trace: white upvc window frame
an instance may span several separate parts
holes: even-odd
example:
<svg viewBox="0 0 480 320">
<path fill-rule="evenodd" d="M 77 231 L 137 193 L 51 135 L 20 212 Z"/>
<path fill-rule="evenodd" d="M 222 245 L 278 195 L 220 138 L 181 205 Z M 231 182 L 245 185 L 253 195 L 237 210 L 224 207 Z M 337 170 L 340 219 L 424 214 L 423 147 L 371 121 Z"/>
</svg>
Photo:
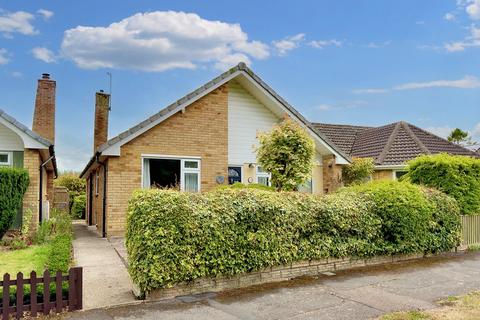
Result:
<svg viewBox="0 0 480 320">
<path fill-rule="evenodd" d="M 261 167 L 262 166 L 258 165 L 256 167 L 256 183 L 260 185 L 259 178 L 268 178 L 268 182 L 267 186 L 271 186 L 271 174 L 265 171 L 259 171 L 259 167 L 260 169 Z"/>
<path fill-rule="evenodd" d="M 12 166 L 13 162 L 13 153 L 9 151 L 0 151 L 0 155 L 6 155 L 7 157 L 7 162 L 0 162 L 0 167 L 3 166 L 8 166 L 6 167 Z"/>
<path fill-rule="evenodd" d="M 185 173 L 197 173 L 197 180 L 198 190 L 194 192 L 201 192 L 201 157 L 191 156 L 184 156 L 166 155 L 146 154 L 142 154 L 141 159 L 141 166 L 142 170 L 141 179 L 141 188 L 145 189 L 145 188 L 149 189 L 151 187 L 145 187 L 143 179 L 144 175 L 145 166 L 144 162 L 151 159 L 160 160 L 176 160 L 180 161 L 180 191 L 185 192 Z M 197 162 L 197 168 L 185 168 L 185 162 Z"/>
</svg>

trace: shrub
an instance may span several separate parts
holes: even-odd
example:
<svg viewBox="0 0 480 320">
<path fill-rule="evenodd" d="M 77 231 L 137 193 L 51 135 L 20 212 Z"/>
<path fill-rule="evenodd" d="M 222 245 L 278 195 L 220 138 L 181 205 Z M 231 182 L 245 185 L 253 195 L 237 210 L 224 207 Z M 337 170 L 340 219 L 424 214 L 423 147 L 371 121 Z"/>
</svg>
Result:
<svg viewBox="0 0 480 320">
<path fill-rule="evenodd" d="M 346 186 L 367 182 L 374 171 L 374 166 L 375 166 L 373 158 L 354 158 L 351 164 L 344 166 L 342 172 L 342 179 Z"/>
<path fill-rule="evenodd" d="M 480 159 L 476 159 L 464 156 L 454 156 L 446 154 L 438 154 L 436 155 L 424 155 L 411 160 L 408 164 L 407 169 L 408 171 L 404 178 L 414 183 L 423 185 L 435 188 L 451 196 L 456 199 L 460 208 L 462 214 L 473 214 L 480 213 Z"/>
<path fill-rule="evenodd" d="M 79 219 L 83 218 L 85 216 L 86 208 L 86 196 L 84 193 L 83 195 L 79 195 L 74 198 L 73 205 L 71 211 L 72 217 Z"/>
<path fill-rule="evenodd" d="M 254 189 L 268 191 L 275 191 L 275 188 L 261 184 L 255 183 L 245 184 L 237 182 L 231 185 L 220 185 L 216 188 L 219 189 Z"/>
<path fill-rule="evenodd" d="M 29 177 L 27 171 L 23 169 L 9 168 L 0 168 L 0 240 L 13 223 L 16 214 L 21 207 L 24 195 L 29 184 Z"/>
<path fill-rule="evenodd" d="M 61 186 L 65 187 L 68 191 L 69 195 L 69 212 L 74 213 L 72 212 L 76 197 L 83 195 L 85 195 L 86 191 L 86 180 L 79 177 L 77 173 L 73 172 L 68 173 L 64 173 L 59 176 L 54 182 L 56 186 Z"/>
<path fill-rule="evenodd" d="M 458 242 L 458 210 L 455 200 L 439 192 L 406 183 L 392 182 L 388 183 L 374 183 L 344 189 L 340 192 L 324 196 L 316 196 L 299 193 L 271 192 L 262 190 L 225 188 L 202 194 L 183 193 L 171 190 L 142 190 L 134 193 L 128 208 L 126 242 L 129 259 L 129 271 L 133 280 L 144 292 L 203 277 L 230 275 L 258 270 L 267 267 L 303 260 L 309 260 L 331 257 L 357 256 L 362 257 L 397 253 L 436 252 L 453 248 Z"/>
<path fill-rule="evenodd" d="M 257 149 L 257 158 L 259 163 L 265 171 L 270 172 L 272 184 L 278 191 L 290 191 L 295 190 L 311 176 L 315 151 L 315 145 L 313 140 L 308 133 L 291 119 L 286 118 L 283 122 L 277 125 L 269 132 L 259 134 L 258 138 L 260 145 Z"/>
</svg>

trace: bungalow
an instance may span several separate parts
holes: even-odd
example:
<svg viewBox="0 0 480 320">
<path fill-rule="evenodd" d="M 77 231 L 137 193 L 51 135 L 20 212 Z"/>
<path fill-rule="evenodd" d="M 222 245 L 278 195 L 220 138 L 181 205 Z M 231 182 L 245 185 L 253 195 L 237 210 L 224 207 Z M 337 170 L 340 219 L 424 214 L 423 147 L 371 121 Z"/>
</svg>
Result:
<svg viewBox="0 0 480 320">
<path fill-rule="evenodd" d="M 426 154 L 449 153 L 449 154 L 479 157 L 479 154 L 474 152 L 406 122 L 398 122 L 378 127 L 373 127 L 319 123 L 312 124 L 315 128 L 326 136 L 339 148 L 345 153 L 352 157 L 369 157 L 374 159 L 375 165 L 375 171 L 372 178 L 375 180 L 385 179 L 392 180 L 396 180 L 405 173 L 406 162 L 422 154 Z"/>
<path fill-rule="evenodd" d="M 175 187 L 183 191 L 195 192 L 212 190 L 219 185 L 237 182 L 269 184 L 269 175 L 257 163 L 254 145 L 258 145 L 256 137 L 258 131 L 268 131 L 286 115 L 298 122 L 314 139 L 316 147 L 316 156 L 311 180 L 302 187 L 306 192 L 319 193 L 331 192 L 340 186 L 341 166 L 350 163 L 350 157 L 327 138 L 242 62 L 236 66 L 180 99 L 143 122 L 107 141 L 109 105 L 110 96 L 102 92 L 96 93 L 94 129 L 94 154 L 80 176 L 87 179 L 87 223 L 96 226 L 103 236 L 124 235 L 128 201 L 133 191 L 138 188 L 163 187 Z"/>
<path fill-rule="evenodd" d="M 23 203 L 23 212 L 30 209 L 34 215 L 32 221 L 34 228 L 49 215 L 49 205 L 53 199 L 53 181 L 57 174 L 57 169 L 54 149 L 55 133 L 55 92 L 56 82 L 46 73 L 38 81 L 32 131 L 0 109 L 0 167 L 9 167 L 24 168 L 29 172 L 30 183 L 25 195 Z M 21 228 L 22 218 L 22 210 L 16 217 L 13 228 Z"/>
</svg>

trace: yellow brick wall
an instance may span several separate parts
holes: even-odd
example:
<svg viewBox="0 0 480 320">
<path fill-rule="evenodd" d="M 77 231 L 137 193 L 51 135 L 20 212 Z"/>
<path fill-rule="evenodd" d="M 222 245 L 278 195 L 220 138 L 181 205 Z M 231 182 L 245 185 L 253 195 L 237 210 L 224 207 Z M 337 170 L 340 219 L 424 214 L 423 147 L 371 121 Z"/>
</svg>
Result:
<svg viewBox="0 0 480 320">
<path fill-rule="evenodd" d="M 372 175 L 373 180 L 393 180 L 393 171 L 391 170 L 376 170 Z"/>
<path fill-rule="evenodd" d="M 129 142 L 121 147 L 121 157 L 110 157 L 108 162 L 107 195 L 107 236 L 123 235 L 125 230 L 127 204 L 134 190 L 141 188 L 142 174 L 141 154 L 151 154 L 181 156 L 196 156 L 201 157 L 201 191 L 207 191 L 217 187 L 216 176 L 224 176 L 227 181 L 228 155 L 228 117 L 227 113 L 228 87 L 224 85 L 187 107 L 185 113 L 179 112 L 143 134 Z"/>
<path fill-rule="evenodd" d="M 335 191 L 342 186 L 342 166 L 335 163 L 335 155 L 329 155 L 327 156 L 323 156 L 322 163 L 323 161 L 323 166 L 322 170 L 323 176 L 323 193 L 330 193 Z"/>
</svg>

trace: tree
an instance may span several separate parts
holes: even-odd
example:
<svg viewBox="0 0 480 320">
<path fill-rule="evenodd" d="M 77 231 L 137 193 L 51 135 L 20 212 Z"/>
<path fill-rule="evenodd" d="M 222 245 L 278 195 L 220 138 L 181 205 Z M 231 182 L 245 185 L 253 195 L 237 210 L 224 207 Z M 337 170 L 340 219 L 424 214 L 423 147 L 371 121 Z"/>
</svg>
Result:
<svg viewBox="0 0 480 320">
<path fill-rule="evenodd" d="M 356 184 L 360 184 L 366 182 L 373 173 L 375 164 L 373 158 L 352 158 L 352 163 L 345 166 L 342 171 L 342 178 L 346 186 Z"/>
<path fill-rule="evenodd" d="M 70 197 L 69 204 L 69 213 L 71 210 L 76 197 L 82 195 L 86 194 L 86 183 L 85 179 L 79 178 L 78 174 L 74 172 L 67 172 L 61 174 L 54 182 L 55 185 L 65 187 L 68 191 Z"/>
<path fill-rule="evenodd" d="M 475 143 L 477 142 L 473 141 L 469 133 L 458 128 L 455 128 L 450 134 L 447 138 L 450 142 L 464 146 L 469 146 L 477 144 Z"/>
<path fill-rule="evenodd" d="M 298 186 L 310 178 L 312 172 L 315 149 L 315 145 L 313 140 L 303 128 L 287 117 L 279 124 L 275 125 L 270 132 L 260 133 L 257 137 L 261 145 L 256 149 L 258 162 L 266 172 L 270 172 L 272 184 L 278 191 L 290 191 L 297 190 Z"/>
</svg>

